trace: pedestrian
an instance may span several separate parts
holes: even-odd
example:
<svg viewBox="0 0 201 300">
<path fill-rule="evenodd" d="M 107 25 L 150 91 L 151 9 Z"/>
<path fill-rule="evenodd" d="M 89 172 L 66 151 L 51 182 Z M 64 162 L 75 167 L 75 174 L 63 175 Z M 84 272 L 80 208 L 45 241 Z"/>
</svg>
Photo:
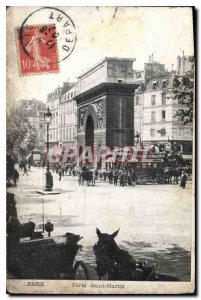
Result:
<svg viewBox="0 0 201 300">
<path fill-rule="evenodd" d="M 119 172 L 118 169 L 115 169 L 113 176 L 114 180 L 114 185 L 118 186 L 117 185 Z"/>
<path fill-rule="evenodd" d="M 28 167 L 29 173 L 31 169 L 31 164 L 29 162 Z"/>
<path fill-rule="evenodd" d="M 65 169 L 63 165 L 62 168 L 62 175 L 64 176 Z"/>
<path fill-rule="evenodd" d="M 103 180 L 106 181 L 107 177 L 107 173 L 105 169 L 103 171 Z"/>
<path fill-rule="evenodd" d="M 66 163 L 65 166 L 65 175 L 67 175 L 68 167 Z"/>
<path fill-rule="evenodd" d="M 132 181 L 131 174 L 129 171 L 127 178 L 128 185 L 131 186 L 132 185 Z"/>
<path fill-rule="evenodd" d="M 136 174 L 134 168 L 132 171 L 132 184 L 135 188 L 136 182 Z"/>
<path fill-rule="evenodd" d="M 182 170 L 181 178 L 180 187 L 182 187 L 184 189 L 186 185 L 187 178 L 187 174 L 183 171 Z"/>
<path fill-rule="evenodd" d="M 61 181 L 62 171 L 60 167 L 58 174 L 59 172 L 59 181 Z"/>
<path fill-rule="evenodd" d="M 120 186 L 124 186 L 125 184 L 125 175 L 123 171 L 120 176 Z"/>
<path fill-rule="evenodd" d="M 113 173 L 112 169 L 111 169 L 108 174 L 109 182 L 109 184 L 112 184 L 113 178 Z"/>
<path fill-rule="evenodd" d="M 23 169 L 24 167 L 24 170 L 23 177 L 25 173 L 28 177 L 27 168 L 26 164 L 25 163 Z"/>
</svg>

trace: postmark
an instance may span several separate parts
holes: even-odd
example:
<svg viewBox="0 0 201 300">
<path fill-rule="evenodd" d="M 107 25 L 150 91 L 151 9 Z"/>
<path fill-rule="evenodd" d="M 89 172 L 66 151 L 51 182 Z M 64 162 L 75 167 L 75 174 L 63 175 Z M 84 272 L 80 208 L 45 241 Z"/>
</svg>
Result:
<svg viewBox="0 0 201 300">
<path fill-rule="evenodd" d="M 72 53 L 75 47 L 77 38 L 74 22 L 72 20 L 67 14 L 58 8 L 50 7 L 42 7 L 28 15 L 22 23 L 21 27 L 17 29 L 17 40 L 19 72 L 21 76 L 28 75 L 46 73 L 58 73 L 60 69 L 60 63 L 66 60 Z M 41 19 L 43 22 L 41 25 Z"/>
</svg>

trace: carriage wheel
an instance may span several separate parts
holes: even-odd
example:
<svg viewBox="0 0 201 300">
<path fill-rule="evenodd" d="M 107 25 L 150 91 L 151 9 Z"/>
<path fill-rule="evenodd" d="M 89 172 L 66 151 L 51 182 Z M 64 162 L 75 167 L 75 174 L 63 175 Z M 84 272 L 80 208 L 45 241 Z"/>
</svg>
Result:
<svg viewBox="0 0 201 300">
<path fill-rule="evenodd" d="M 74 279 L 77 280 L 86 279 L 90 279 L 89 277 L 89 273 L 87 265 L 82 261 L 76 261 L 76 262 L 73 268 L 74 268 Z"/>
</svg>

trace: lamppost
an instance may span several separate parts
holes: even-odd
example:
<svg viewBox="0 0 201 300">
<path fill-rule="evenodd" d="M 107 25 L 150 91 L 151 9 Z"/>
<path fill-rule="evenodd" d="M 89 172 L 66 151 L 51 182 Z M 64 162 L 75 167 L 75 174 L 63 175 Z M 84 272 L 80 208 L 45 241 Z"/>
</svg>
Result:
<svg viewBox="0 0 201 300">
<path fill-rule="evenodd" d="M 45 191 L 52 191 L 53 183 L 53 178 L 51 172 L 49 170 L 49 126 L 51 123 L 52 119 L 52 115 L 48 106 L 46 114 L 45 112 L 44 115 L 44 119 L 47 126 L 47 145 L 46 143 L 47 151 L 47 171 L 45 175 L 46 175 Z"/>
</svg>

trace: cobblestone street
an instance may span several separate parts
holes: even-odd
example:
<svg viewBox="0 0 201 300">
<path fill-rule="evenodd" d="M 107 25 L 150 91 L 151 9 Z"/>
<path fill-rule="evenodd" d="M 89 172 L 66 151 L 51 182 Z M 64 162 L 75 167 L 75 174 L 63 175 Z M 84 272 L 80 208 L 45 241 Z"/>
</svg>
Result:
<svg viewBox="0 0 201 300">
<path fill-rule="evenodd" d="M 192 182 L 189 180 L 185 189 L 181 189 L 178 185 L 153 185 L 149 184 L 145 185 L 138 185 L 134 187 L 123 187 L 110 185 L 106 182 L 97 181 L 95 187 L 91 186 L 79 186 L 77 177 L 64 176 L 60 182 L 58 174 L 53 173 L 54 181 L 54 190 L 59 190 L 61 193 L 57 195 L 48 195 L 44 196 L 36 193 L 36 191 L 42 189 L 45 179 L 45 169 L 39 168 L 32 168 L 29 176 L 20 174 L 19 182 L 17 187 L 9 188 L 8 191 L 15 193 L 17 197 L 17 203 L 18 217 L 21 221 L 27 221 L 30 219 L 36 223 L 37 229 L 42 223 L 43 208 L 44 209 L 45 221 L 50 220 L 54 223 L 54 230 L 52 235 L 58 235 L 65 234 L 67 231 L 82 235 L 83 239 L 80 243 L 83 247 L 83 251 L 78 254 L 80 259 L 92 266 L 95 266 L 95 257 L 93 253 L 93 246 L 97 241 L 96 228 L 98 228 L 103 232 L 111 233 L 119 228 L 119 233 L 115 240 L 120 247 L 128 251 L 133 257 L 142 261 L 146 259 L 149 263 L 157 263 L 160 271 L 166 273 L 178 276 L 182 280 L 190 281 L 190 263 L 191 265 L 190 253 L 192 222 L 192 208 L 191 204 Z"/>
</svg>

